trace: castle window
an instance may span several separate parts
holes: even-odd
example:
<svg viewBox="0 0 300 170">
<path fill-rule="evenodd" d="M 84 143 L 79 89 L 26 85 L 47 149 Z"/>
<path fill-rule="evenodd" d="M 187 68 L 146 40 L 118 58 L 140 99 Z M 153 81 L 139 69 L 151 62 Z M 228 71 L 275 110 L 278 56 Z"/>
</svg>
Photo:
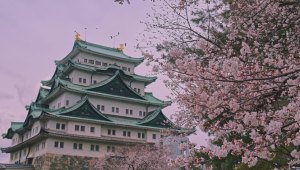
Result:
<svg viewBox="0 0 300 170">
<path fill-rule="evenodd" d="M 94 64 L 94 60 L 89 60 L 90 65 L 91 64 Z"/>
<path fill-rule="evenodd" d="M 130 68 L 128 68 L 128 72 L 130 72 Z"/>
<path fill-rule="evenodd" d="M 83 144 L 79 144 L 78 146 L 79 150 L 82 150 L 83 146 Z"/>
<path fill-rule="evenodd" d="M 55 141 L 54 146 L 55 148 L 59 148 L 58 147 L 59 142 Z"/>
<path fill-rule="evenodd" d="M 138 93 L 140 93 L 140 89 L 138 87 Z"/>
<path fill-rule="evenodd" d="M 116 113 L 119 113 L 119 108 L 116 108 Z"/>
<path fill-rule="evenodd" d="M 127 67 L 123 67 L 121 68 L 125 71 L 127 71 Z"/>
<path fill-rule="evenodd" d="M 65 124 L 61 124 L 61 129 L 64 130 L 65 130 Z"/>
<path fill-rule="evenodd" d="M 92 81 L 95 83 L 92 84 L 96 84 L 98 82 L 96 80 Z"/>
<path fill-rule="evenodd" d="M 90 132 L 94 133 L 95 131 L 95 127 L 90 127 Z"/>
<path fill-rule="evenodd" d="M 98 151 L 99 151 L 99 145 L 96 145 L 95 150 Z"/>
<path fill-rule="evenodd" d="M 101 62 L 97 61 L 94 63 L 97 65 L 101 65 Z"/>
<path fill-rule="evenodd" d="M 83 79 L 83 83 L 85 84 L 86 83 L 86 79 Z"/>
<path fill-rule="evenodd" d="M 73 149 L 77 149 L 77 143 L 73 143 Z"/>
<path fill-rule="evenodd" d="M 79 125 L 75 125 L 75 131 L 79 131 L 79 127 L 81 127 Z"/>
<path fill-rule="evenodd" d="M 137 88 L 134 88 L 134 91 L 137 91 Z"/>
<path fill-rule="evenodd" d="M 64 148 L 64 142 L 60 142 L 60 148 Z"/>
<path fill-rule="evenodd" d="M 112 107 L 112 112 L 115 112 L 115 107 Z"/>
<path fill-rule="evenodd" d="M 116 135 L 116 130 L 112 130 L 112 135 Z"/>
<path fill-rule="evenodd" d="M 81 126 L 81 131 L 85 132 L 83 131 L 85 131 L 85 126 Z"/>
<path fill-rule="evenodd" d="M 145 138 L 145 133 L 142 133 L 142 138 Z"/>
<path fill-rule="evenodd" d="M 112 152 L 115 152 L 115 148 L 116 147 L 112 146 Z"/>
<path fill-rule="evenodd" d="M 127 137 L 130 137 L 131 136 L 131 132 L 127 131 L 128 132 L 124 131 L 123 130 L 123 135 L 125 138 L 127 134 Z"/>
<path fill-rule="evenodd" d="M 126 114 L 129 114 L 129 109 L 126 109 Z"/>
<path fill-rule="evenodd" d="M 37 144 L 36 147 L 36 151 L 39 151 L 39 144 Z"/>
<path fill-rule="evenodd" d="M 79 83 L 83 82 L 82 81 L 82 78 L 79 78 Z"/>
<path fill-rule="evenodd" d="M 56 123 L 56 129 L 60 129 L 60 123 Z"/>
<path fill-rule="evenodd" d="M 95 147 L 96 146 L 92 145 L 91 146 L 90 150 L 93 151 L 94 151 Z"/>
<path fill-rule="evenodd" d="M 66 100 L 66 106 L 70 105 L 69 104 L 69 100 Z"/>
<path fill-rule="evenodd" d="M 143 112 L 143 116 L 146 116 L 146 112 Z"/>
<path fill-rule="evenodd" d="M 87 59 L 84 59 L 84 63 L 87 63 Z"/>
<path fill-rule="evenodd" d="M 110 146 L 107 146 L 107 152 L 110 152 Z"/>
<path fill-rule="evenodd" d="M 103 104 L 101 107 L 101 111 L 104 111 L 105 110 L 105 106 Z"/>
<path fill-rule="evenodd" d="M 152 139 L 156 139 L 156 134 L 152 134 Z"/>
<path fill-rule="evenodd" d="M 111 129 L 108 129 L 108 135 L 111 135 Z"/>
<path fill-rule="evenodd" d="M 107 66 L 109 64 L 105 63 L 102 63 L 102 66 Z"/>
<path fill-rule="evenodd" d="M 97 109 L 100 110 L 100 105 L 97 105 Z"/>
<path fill-rule="evenodd" d="M 130 115 L 134 114 L 133 113 L 133 110 L 130 110 Z"/>
<path fill-rule="evenodd" d="M 46 148 L 45 147 L 45 142 L 42 142 L 42 149 Z"/>
<path fill-rule="evenodd" d="M 142 111 L 139 111 L 139 116 L 142 116 Z"/>
</svg>

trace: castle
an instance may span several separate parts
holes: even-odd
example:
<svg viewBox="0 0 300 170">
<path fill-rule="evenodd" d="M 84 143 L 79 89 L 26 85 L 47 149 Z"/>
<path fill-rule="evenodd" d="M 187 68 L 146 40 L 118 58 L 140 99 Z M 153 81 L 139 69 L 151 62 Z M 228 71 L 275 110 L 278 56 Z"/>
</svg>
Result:
<svg viewBox="0 0 300 170">
<path fill-rule="evenodd" d="M 162 109 L 170 105 L 172 101 L 163 101 L 158 99 L 150 92 L 144 92 L 145 87 L 155 81 L 157 77 L 147 77 L 135 74 L 135 68 L 143 62 L 144 58 L 135 58 L 125 55 L 122 50 L 124 48 L 111 48 L 76 39 L 72 51 L 65 57 L 61 60 L 55 61 L 56 69 L 51 79 L 46 81 L 42 81 L 43 87 L 40 87 L 36 100 L 26 107 L 28 111 L 26 118 L 23 122 L 12 122 L 6 134 L 1 134 L 3 138 L 11 139 L 11 146 L 6 148 L 1 148 L 2 153 L 10 153 L 10 164 L 32 164 L 38 169 L 51 169 L 55 167 L 60 167 L 63 169 L 83 169 L 88 159 L 95 157 L 100 157 L 109 152 L 115 152 L 116 147 L 128 144 L 155 144 L 163 135 L 159 130 L 170 127 L 171 121 L 162 113 Z"/>
</svg>

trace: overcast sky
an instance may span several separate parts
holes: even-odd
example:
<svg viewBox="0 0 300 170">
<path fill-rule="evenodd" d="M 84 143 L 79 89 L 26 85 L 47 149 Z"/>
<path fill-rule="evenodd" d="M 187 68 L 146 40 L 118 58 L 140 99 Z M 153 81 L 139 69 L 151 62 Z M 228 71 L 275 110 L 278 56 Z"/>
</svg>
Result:
<svg viewBox="0 0 300 170">
<path fill-rule="evenodd" d="M 143 33 L 144 25 L 139 22 L 146 20 L 146 12 L 151 13 L 151 7 L 154 3 L 149 0 L 148 1 L 136 0 L 131 0 L 131 4 L 120 5 L 112 0 L 75 0 L 66 0 L 62 1 L 58 0 L 44 1 L 37 0 L 15 1 L 6 1 L 4 0 L 0 2 L 0 71 L 1 85 L 0 92 L 0 133 L 6 133 L 10 125 L 11 121 L 18 122 L 23 122 L 27 114 L 24 106 L 29 104 L 36 99 L 41 80 L 47 80 L 51 78 L 55 70 L 54 60 L 59 60 L 66 56 L 71 50 L 73 46 L 75 38 L 75 30 L 81 34 L 81 38 L 90 42 L 106 46 L 113 47 L 115 42 L 109 37 L 115 35 L 120 31 L 120 35 L 115 39 L 117 47 L 119 43 L 126 43 L 127 45 L 123 51 L 126 54 L 133 57 L 141 57 L 141 53 L 133 47 L 137 44 L 136 39 L 141 39 L 140 33 Z M 163 76 L 159 76 L 159 79 L 151 85 L 147 86 L 146 91 L 152 91 L 156 97 L 167 101 L 166 97 L 170 92 L 162 83 Z M 199 145 L 206 145 L 207 135 L 199 132 L 197 136 L 193 135 L 189 139 Z M 151 68 L 146 67 L 144 62 L 136 69 L 136 73 L 142 75 L 151 75 Z M 176 111 L 176 106 L 172 105 L 162 111 L 168 116 Z M 0 138 L 0 147 L 6 147 L 10 146 L 11 140 Z M 0 163 L 7 163 L 9 160 L 9 155 L 0 153 Z M 85 28 L 87 28 L 86 38 L 85 36 Z"/>
</svg>

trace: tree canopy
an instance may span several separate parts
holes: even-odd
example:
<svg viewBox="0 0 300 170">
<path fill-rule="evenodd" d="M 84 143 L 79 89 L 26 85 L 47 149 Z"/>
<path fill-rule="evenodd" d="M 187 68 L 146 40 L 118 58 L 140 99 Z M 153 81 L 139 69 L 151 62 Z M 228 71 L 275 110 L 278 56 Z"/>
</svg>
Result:
<svg viewBox="0 0 300 170">
<path fill-rule="evenodd" d="M 150 34 L 145 40 L 147 46 L 153 46 L 162 56 L 156 56 L 140 47 L 144 52 L 143 54 L 148 61 L 147 65 L 152 65 L 153 71 L 165 74 L 169 78 L 163 82 L 172 90 L 172 98 L 180 107 L 180 111 L 173 116 L 176 125 L 191 129 L 197 128 L 212 135 L 215 141 L 221 140 L 220 145 L 210 148 L 203 146 L 191 149 L 191 155 L 178 157 L 174 162 L 189 169 L 192 166 L 212 169 L 210 161 L 226 158 L 230 156 L 241 157 L 242 166 L 247 165 L 250 169 L 263 161 L 268 161 L 272 164 L 271 168 L 285 168 L 300 165 L 300 139 L 299 135 L 300 109 L 300 93 L 299 89 L 300 67 L 299 49 L 300 45 L 300 1 L 292 0 L 202 0 L 184 0 L 172 1 L 165 0 L 163 5 L 156 7 L 160 9 L 149 15 L 150 21 L 144 22 Z M 284 154 L 286 162 L 281 164 L 273 160 L 278 157 L 278 149 L 286 148 Z M 197 152 L 207 154 L 207 158 L 196 156 Z M 286 149 L 292 144 L 292 148 Z"/>
</svg>

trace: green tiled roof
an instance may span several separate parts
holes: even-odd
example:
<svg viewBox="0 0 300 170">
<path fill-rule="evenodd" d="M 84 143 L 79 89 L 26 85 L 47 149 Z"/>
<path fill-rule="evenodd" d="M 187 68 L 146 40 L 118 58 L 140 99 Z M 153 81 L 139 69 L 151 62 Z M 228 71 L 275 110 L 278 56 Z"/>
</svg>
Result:
<svg viewBox="0 0 300 170">
<path fill-rule="evenodd" d="M 11 127 L 12 131 L 15 131 L 19 129 L 23 126 L 23 122 L 11 122 Z"/>
<path fill-rule="evenodd" d="M 72 50 L 66 57 L 59 61 L 60 64 L 65 64 L 69 58 L 71 58 L 80 51 L 77 50 L 94 53 L 100 55 L 111 58 L 131 62 L 135 64 L 135 66 L 136 66 L 143 62 L 144 58 L 134 58 L 124 54 L 123 51 L 121 51 L 116 48 L 112 48 L 99 45 L 84 41 L 81 41 L 75 40 L 74 45 Z"/>
<path fill-rule="evenodd" d="M 59 76 L 63 75 L 65 71 L 72 67 L 77 67 L 75 68 L 86 70 L 92 72 L 106 72 L 117 71 L 119 70 L 124 76 L 135 79 L 135 80 L 144 82 L 145 84 L 146 85 L 147 85 L 153 82 L 158 78 L 156 77 L 149 77 L 135 74 L 131 74 L 124 71 L 118 66 L 114 64 L 106 67 L 95 67 L 75 62 L 70 59 L 69 58 L 68 63 L 65 64 L 67 65 L 57 64 L 57 69 L 56 69 L 54 74 L 50 80 L 42 81 L 40 82 L 45 86 L 50 86 L 53 82 L 55 76 Z"/>
<path fill-rule="evenodd" d="M 110 80 L 113 80 L 113 77 L 98 83 L 88 86 L 83 86 L 74 84 L 68 80 L 67 79 L 63 79 L 59 77 L 56 76 L 53 84 L 51 90 L 47 96 L 43 99 L 41 100 L 47 100 L 47 97 L 51 96 L 52 92 L 57 88 L 60 86 L 63 86 L 64 88 L 65 89 L 73 91 L 75 90 L 76 91 L 85 94 L 96 95 L 100 95 L 106 97 L 117 98 L 123 100 L 129 100 L 146 103 L 149 102 L 153 104 L 157 104 L 162 106 L 165 107 L 171 104 L 171 101 L 163 101 L 158 99 L 154 97 L 152 93 L 145 93 L 145 96 L 141 96 L 133 90 L 131 89 L 134 93 L 138 94 L 142 99 L 138 99 L 134 98 L 119 96 L 106 93 L 91 91 L 89 90 L 91 86 L 92 87 L 104 85 Z"/>
</svg>

